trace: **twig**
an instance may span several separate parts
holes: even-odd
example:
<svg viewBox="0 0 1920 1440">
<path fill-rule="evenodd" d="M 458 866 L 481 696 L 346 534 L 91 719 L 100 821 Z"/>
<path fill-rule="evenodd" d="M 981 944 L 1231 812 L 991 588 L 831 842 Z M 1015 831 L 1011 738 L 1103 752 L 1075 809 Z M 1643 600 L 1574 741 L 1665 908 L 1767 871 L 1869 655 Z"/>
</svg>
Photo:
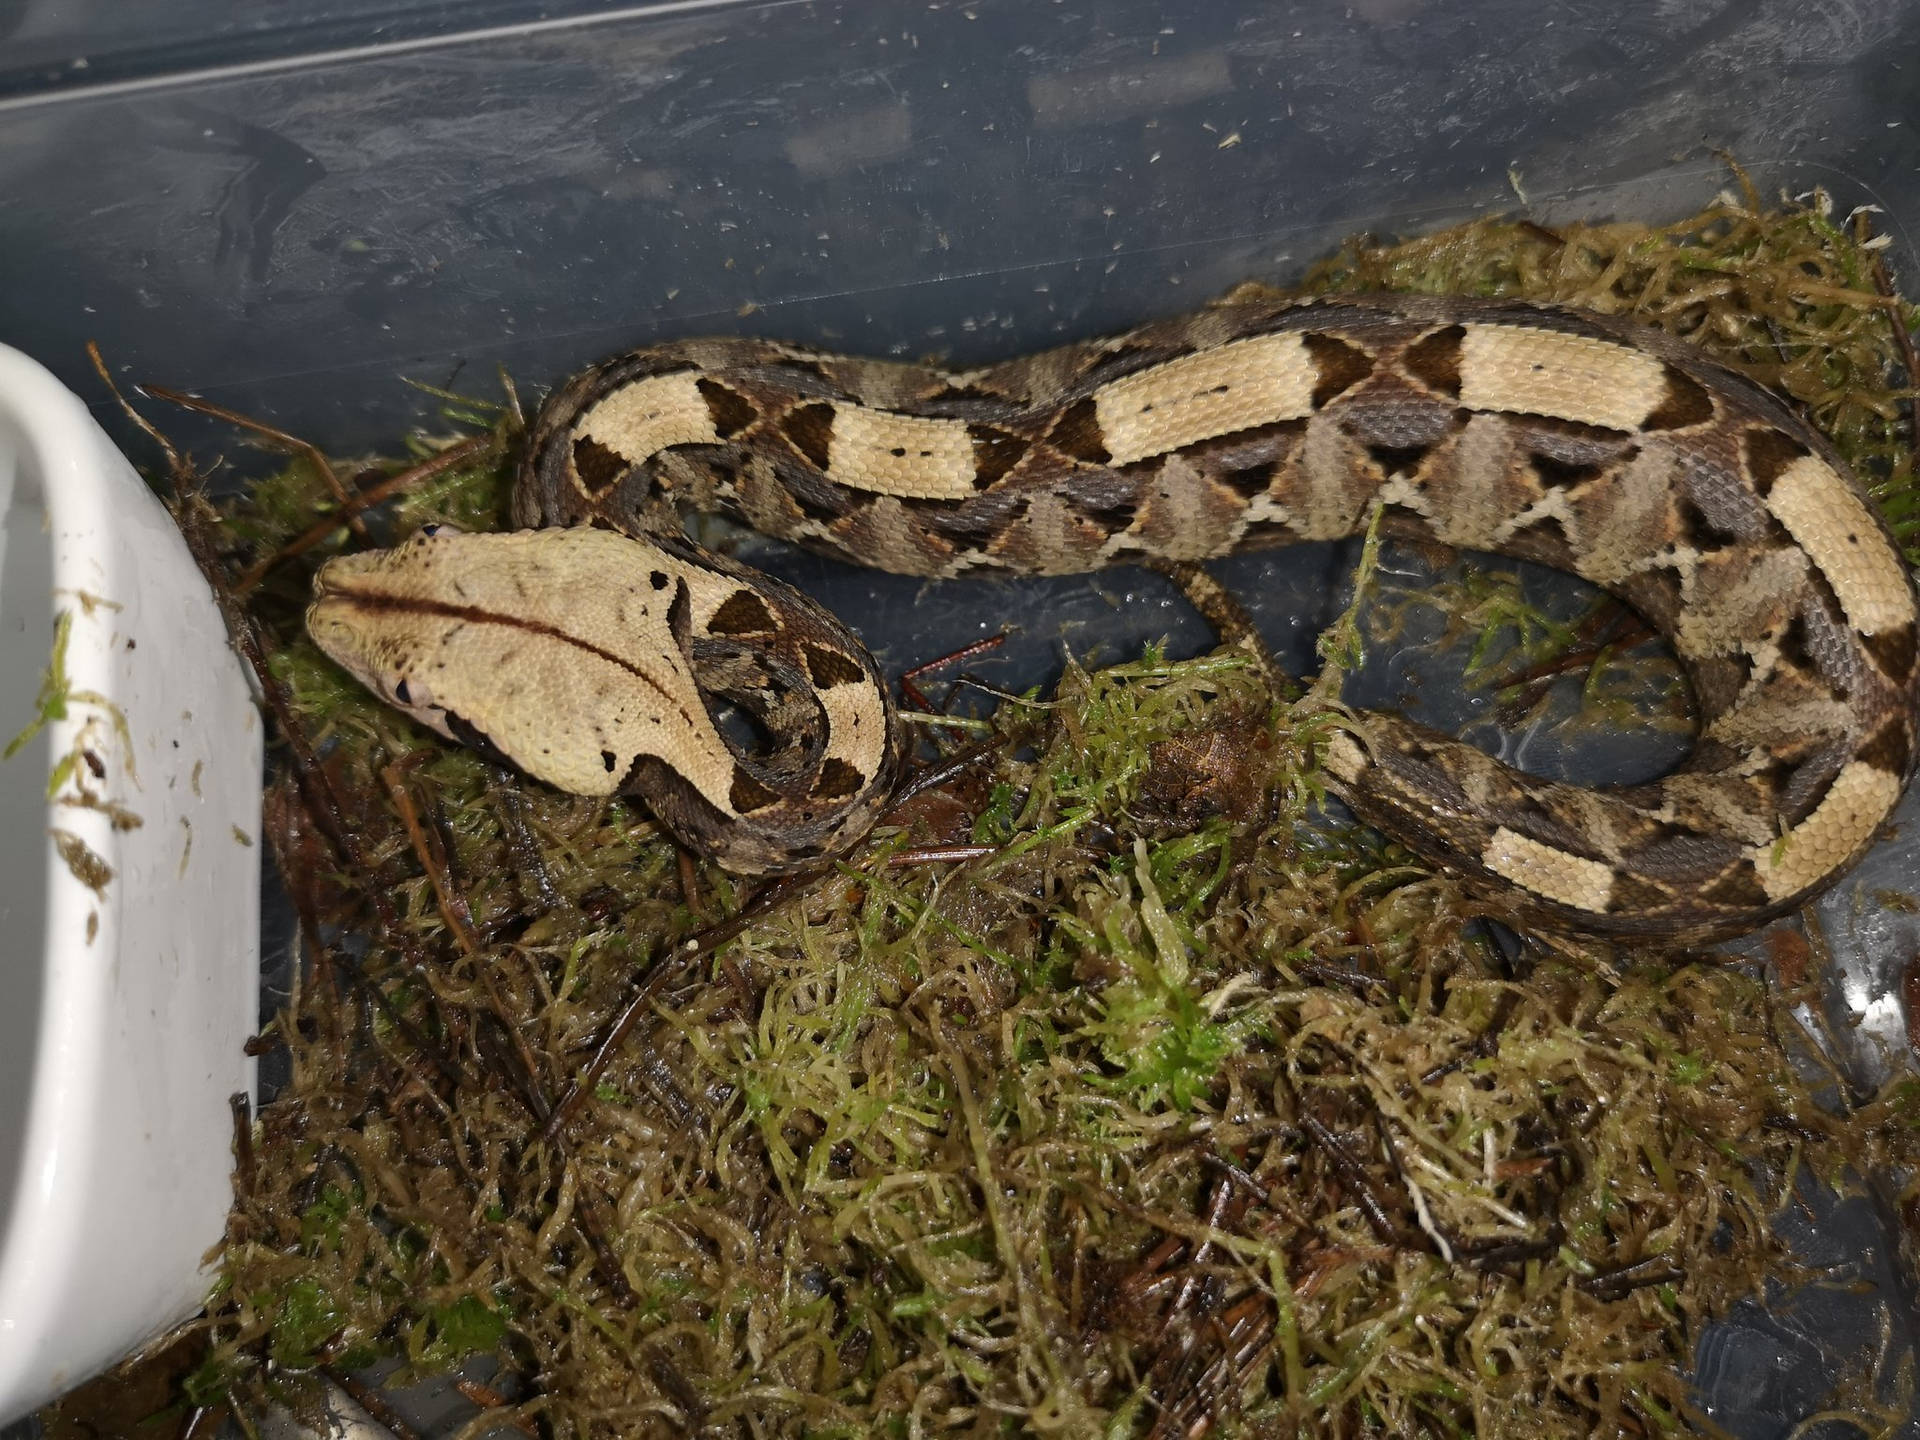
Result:
<svg viewBox="0 0 1920 1440">
<path fill-rule="evenodd" d="M 1377 1237 L 1384 1243 L 1396 1246 L 1404 1244 L 1404 1237 L 1373 1192 L 1371 1179 L 1364 1166 L 1326 1125 L 1315 1117 L 1309 1116 L 1303 1119 L 1303 1131 L 1327 1156 L 1338 1179 L 1352 1195 Z"/>
<path fill-rule="evenodd" d="M 1369 994 L 1377 995 L 1390 993 L 1392 987 L 1386 979 L 1351 966 L 1342 966 L 1326 962 L 1306 961 L 1294 967 L 1296 974 L 1317 983 L 1338 985 L 1350 990 L 1364 998 Z"/>
<path fill-rule="evenodd" d="M 254 1191 L 256 1176 L 256 1162 L 251 1133 L 252 1116 L 251 1099 L 245 1091 L 237 1091 L 230 1095 L 229 1104 L 233 1128 L 233 1145 L 235 1160 L 235 1185 L 241 1194 L 250 1196 Z"/>
<path fill-rule="evenodd" d="M 471 956 L 479 953 L 481 945 L 473 927 L 471 908 L 464 895 L 455 889 L 439 848 L 421 823 L 410 793 L 404 781 L 402 761 L 384 765 L 378 774 L 401 820 L 416 855 L 431 884 L 442 919 L 465 953 Z"/>
<path fill-rule="evenodd" d="M 710 920 L 700 896 L 696 860 L 692 853 L 683 846 L 676 845 L 677 874 L 683 900 L 690 914 L 698 921 L 704 924 Z"/>
<path fill-rule="evenodd" d="M 122 409 L 159 443 L 169 462 L 174 493 L 173 516 L 190 553 L 211 590 L 233 646 L 253 672 L 262 697 L 291 754 L 296 785 L 311 819 L 341 862 L 356 876 L 370 876 L 375 872 L 354 828 L 345 823 L 343 808 L 284 689 L 268 662 L 267 649 L 255 619 L 244 609 L 228 581 L 211 528 L 213 523 L 200 478 L 180 452 L 130 405 L 113 380 L 95 348 L 89 348 L 99 374 Z M 414 964 L 422 964 L 384 887 L 371 884 L 364 889 L 389 937 Z"/>
<path fill-rule="evenodd" d="M 390 1432 L 395 1440 L 422 1440 L 421 1436 L 407 1423 L 379 1393 L 336 1366 L 322 1365 L 319 1370 L 327 1379 L 345 1393 L 379 1424 Z"/>
<path fill-rule="evenodd" d="M 343 504 L 341 510 L 321 518 L 270 555 L 257 560 L 236 578 L 233 589 L 241 596 L 249 594 L 272 568 L 309 550 L 360 513 L 475 458 L 497 442 L 492 433 L 470 437 L 444 449 L 416 465 L 352 495 Z"/>
<path fill-rule="evenodd" d="M 1421 1076 L 1420 1085 L 1432 1086 L 1446 1076 L 1476 1061 L 1492 1058 L 1498 1051 L 1500 1037 L 1518 1003 L 1518 996 L 1513 990 L 1506 990 L 1501 992 L 1487 1026 L 1461 1055 L 1430 1069 Z"/>
<path fill-rule="evenodd" d="M 85 348 L 93 367 L 124 414 L 160 448 L 168 463 L 170 479 L 177 482 L 181 476 L 191 474 L 191 468 L 167 436 L 130 405 L 113 379 L 95 342 L 88 340 Z"/>
<path fill-rule="evenodd" d="M 928 767 L 911 774 L 896 790 L 882 816 L 890 816 L 910 799 L 928 790 L 936 788 L 992 756 L 998 747 L 992 742 L 980 742 L 964 748 Z"/>
<path fill-rule="evenodd" d="M 509 851 L 513 858 L 523 886 L 522 900 L 536 903 L 544 910 L 558 909 L 567 903 L 557 887 L 528 819 L 528 803 L 514 773 L 499 765 L 492 768 L 496 806 Z M 532 888 L 533 895 L 525 895 L 524 888 Z"/>
<path fill-rule="evenodd" d="M 785 877 L 761 889 L 737 915 L 690 936 L 654 961 L 580 1073 L 571 1082 L 541 1126 L 536 1139 L 552 1144 L 585 1096 L 589 1094 L 645 1008 L 649 1007 L 671 978 L 740 935 L 751 924 L 808 890 L 830 871 L 821 869 Z"/>
<path fill-rule="evenodd" d="M 1901 357 L 1909 391 L 1920 384 L 1920 361 L 1901 301 L 1894 287 L 1882 251 L 1868 250 L 1870 278 L 1888 313 L 1894 340 Z M 1863 208 L 1854 212 L 1855 239 L 1863 246 L 1872 238 L 1872 227 L 1868 211 Z M 1910 394 L 1906 404 L 1909 443 L 1920 445 L 1920 425 L 1915 424 L 1919 413 Z"/>
<path fill-rule="evenodd" d="M 521 1404 L 512 1401 L 493 1388 L 480 1382 L 456 1375 L 452 1380 L 453 1388 L 464 1398 L 494 1418 L 494 1429 L 500 1424 L 510 1425 L 529 1436 L 537 1436 L 539 1432 L 523 1413 Z M 474 1432 L 471 1425 L 462 1428 L 461 1435 L 470 1439 Z"/>
<path fill-rule="evenodd" d="M 943 846 L 931 846 L 894 852 L 887 857 L 887 865 L 891 868 L 904 868 L 933 863 L 959 863 L 996 854 L 1000 847 L 993 845 L 969 844 L 954 844 Z"/>
<path fill-rule="evenodd" d="M 982 655 L 1000 647 L 1009 633 L 1004 627 L 999 633 L 971 643 L 954 651 L 906 670 L 898 677 L 898 684 L 903 700 L 908 706 L 921 711 L 930 711 L 933 707 L 916 682 L 936 670 Z"/>
<path fill-rule="evenodd" d="M 139 393 L 174 404 L 260 435 L 282 449 L 301 455 L 312 465 L 336 498 L 345 521 L 364 544 L 369 538 L 364 522 L 352 500 L 352 495 L 324 454 L 313 444 L 256 419 L 199 397 L 158 385 L 141 385 L 136 387 Z"/>
<path fill-rule="evenodd" d="M 1604 1301 L 1620 1300 L 1634 1290 L 1653 1285 L 1677 1283 L 1686 1279 L 1685 1272 L 1672 1264 L 1668 1256 L 1656 1256 L 1576 1279 L 1576 1286 L 1596 1299 Z"/>
<path fill-rule="evenodd" d="M 499 1014 L 481 1010 L 475 1038 L 478 1049 L 491 1066 L 508 1080 L 538 1124 L 552 1118 L 536 1075 L 526 1066 L 524 1053 L 517 1053 L 517 1034 Z M 638 1299 L 610 1242 L 610 1220 L 604 1198 L 600 1196 L 589 1177 L 581 1175 L 576 1190 L 574 1223 L 595 1254 L 595 1271 L 616 1299 L 631 1308 Z M 579 1163 L 560 1139 L 548 1137 L 548 1143 L 562 1163 Z"/>
<path fill-rule="evenodd" d="M 1598 607 L 1574 631 L 1575 646 L 1553 657 L 1509 673 L 1492 681 L 1492 688 L 1497 691 L 1522 686 L 1534 686 L 1575 669 L 1589 668 L 1609 650 L 1627 648 L 1653 636 L 1655 632 L 1631 609 L 1616 601 Z"/>
</svg>

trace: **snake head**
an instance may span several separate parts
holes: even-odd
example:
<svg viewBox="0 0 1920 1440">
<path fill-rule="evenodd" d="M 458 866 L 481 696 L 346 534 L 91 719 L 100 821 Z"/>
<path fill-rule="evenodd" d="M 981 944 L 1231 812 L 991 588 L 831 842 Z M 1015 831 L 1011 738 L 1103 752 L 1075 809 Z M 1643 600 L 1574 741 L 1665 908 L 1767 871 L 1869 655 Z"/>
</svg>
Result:
<svg viewBox="0 0 1920 1440">
<path fill-rule="evenodd" d="M 308 634 L 322 651 L 387 704 L 447 738 L 456 738 L 447 710 L 435 700 L 430 646 L 416 625 L 408 623 L 410 603 L 419 597 L 408 576 L 434 551 L 462 534 L 455 526 L 429 524 L 396 550 L 362 552 L 330 558 L 314 575 L 312 599 L 304 616 Z"/>
</svg>

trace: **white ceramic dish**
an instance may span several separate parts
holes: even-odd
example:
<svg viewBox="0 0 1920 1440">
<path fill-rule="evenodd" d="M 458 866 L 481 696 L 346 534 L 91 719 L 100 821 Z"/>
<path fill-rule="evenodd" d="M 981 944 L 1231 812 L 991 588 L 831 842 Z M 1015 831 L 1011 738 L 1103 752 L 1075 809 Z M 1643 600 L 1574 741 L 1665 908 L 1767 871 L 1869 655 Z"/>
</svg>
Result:
<svg viewBox="0 0 1920 1440">
<path fill-rule="evenodd" d="M 67 706 L 0 763 L 0 1424 L 43 1403 L 196 1310 L 207 1292 L 206 1252 L 219 1240 L 231 1190 L 231 1093 L 252 1090 L 254 1066 L 240 1048 L 257 1021 L 260 723 L 212 600 L 166 512 L 77 398 L 30 358 L 0 345 L 0 747 L 33 722 L 52 655 L 62 649 Z"/>
</svg>

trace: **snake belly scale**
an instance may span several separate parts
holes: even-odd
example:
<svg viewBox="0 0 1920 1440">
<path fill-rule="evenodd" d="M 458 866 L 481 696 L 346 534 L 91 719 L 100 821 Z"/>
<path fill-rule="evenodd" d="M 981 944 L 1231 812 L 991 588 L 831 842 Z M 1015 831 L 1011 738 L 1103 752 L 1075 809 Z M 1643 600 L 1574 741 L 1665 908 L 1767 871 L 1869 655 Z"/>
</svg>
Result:
<svg viewBox="0 0 1920 1440">
<path fill-rule="evenodd" d="M 743 872 L 788 871 L 853 844 L 882 810 L 899 765 L 897 724 L 872 658 L 828 614 L 786 587 L 694 546 L 677 532 L 680 506 L 712 511 L 851 562 L 926 577 L 997 571 L 1067 574 L 1130 561 L 1191 563 L 1245 548 L 1360 534 L 1379 506 L 1388 531 L 1539 562 L 1576 574 L 1624 600 L 1672 645 L 1693 687 L 1701 729 L 1689 760 L 1660 781 L 1593 789 L 1526 776 L 1468 745 L 1390 713 L 1358 712 L 1325 757 L 1329 784 L 1360 816 L 1461 877 L 1495 915 L 1552 929 L 1689 943 L 1739 933 L 1797 906 L 1833 883 L 1872 843 L 1914 774 L 1920 713 L 1914 580 L 1891 536 L 1835 450 L 1776 397 L 1678 340 L 1617 319 L 1514 302 L 1374 296 L 1299 302 L 1246 292 L 1199 314 L 969 372 L 847 358 L 772 342 L 718 339 L 655 345 L 584 372 L 550 398 L 536 422 L 515 488 L 514 536 L 420 535 L 398 550 L 338 558 L 321 569 L 308 625 L 319 643 L 391 702 L 566 789 L 639 792 L 684 842 Z M 716 722 L 724 705 L 746 712 L 765 744 L 727 737 Z"/>
</svg>

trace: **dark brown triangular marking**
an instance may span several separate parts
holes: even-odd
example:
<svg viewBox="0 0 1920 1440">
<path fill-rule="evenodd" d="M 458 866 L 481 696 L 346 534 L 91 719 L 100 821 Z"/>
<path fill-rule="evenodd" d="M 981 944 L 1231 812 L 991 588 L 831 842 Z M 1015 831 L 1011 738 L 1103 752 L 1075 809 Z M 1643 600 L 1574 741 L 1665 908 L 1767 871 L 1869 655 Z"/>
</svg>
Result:
<svg viewBox="0 0 1920 1440">
<path fill-rule="evenodd" d="M 1650 568 L 1633 577 L 1627 586 L 1623 586 L 1624 596 L 1638 612 L 1664 634 L 1676 628 L 1684 602 L 1684 589 L 1679 575 L 1667 565 L 1679 563 L 1675 557 L 1656 568 Z"/>
<path fill-rule="evenodd" d="M 1131 526 L 1137 514 L 1140 502 L 1135 496 L 1129 496 L 1107 500 L 1091 497 L 1080 498 L 1075 507 L 1082 516 L 1098 526 L 1113 532 L 1123 531 Z"/>
<path fill-rule="evenodd" d="M 707 627 L 709 634 L 738 636 L 773 634 L 779 629 L 777 620 L 767 603 L 750 590 L 744 588 L 736 591 L 716 609 Z"/>
<path fill-rule="evenodd" d="M 1308 421 L 1302 418 L 1248 427 L 1181 447 L 1180 453 L 1201 469 L 1210 472 L 1222 472 L 1260 466 L 1273 466 L 1293 453 L 1306 432 Z"/>
<path fill-rule="evenodd" d="M 831 524 L 839 520 L 858 507 L 855 496 L 836 485 L 819 470 L 787 461 L 779 466 L 779 475 L 786 494 L 808 518 Z"/>
<path fill-rule="evenodd" d="M 1375 366 L 1372 357 L 1358 347 L 1330 335 L 1310 333 L 1303 336 L 1302 344 L 1315 367 L 1317 378 L 1311 397 L 1312 408 L 1316 411 L 1370 376 Z"/>
<path fill-rule="evenodd" d="M 1674 510 L 1680 533 L 1687 543 L 1699 552 L 1705 553 L 1723 549 L 1739 540 L 1739 536 L 1716 526 L 1695 502 L 1685 496 L 1676 496 Z"/>
<path fill-rule="evenodd" d="M 1824 572 L 1816 565 L 1810 565 L 1806 574 L 1807 586 L 1813 598 L 1812 603 L 1819 605 L 1830 623 L 1830 628 L 1836 630 L 1845 627 L 1844 609 Z"/>
<path fill-rule="evenodd" d="M 953 404 L 966 404 L 986 402 L 1004 405 L 1008 397 L 1000 393 L 982 389 L 973 385 L 954 385 L 950 383 L 945 385 L 937 392 L 920 401 L 918 407 L 932 407 Z"/>
<path fill-rule="evenodd" d="M 652 588 L 657 591 L 666 589 L 670 583 L 669 576 L 664 572 L 656 570 L 650 572 L 649 580 Z"/>
<path fill-rule="evenodd" d="M 632 462 L 595 439 L 583 435 L 575 438 L 572 448 L 573 467 L 582 485 L 589 493 L 597 495 L 616 482 L 632 468 Z"/>
<path fill-rule="evenodd" d="M 1777 808 L 1781 798 L 1791 784 L 1798 766 L 1794 761 L 1776 756 L 1752 773 L 1750 780 L 1764 792 L 1767 804 Z"/>
<path fill-rule="evenodd" d="M 969 425 L 968 431 L 973 447 L 975 470 L 974 484 L 976 489 L 983 490 L 991 486 L 1017 465 L 1030 448 L 1027 440 L 985 426 Z"/>
<path fill-rule="evenodd" d="M 782 427 L 790 443 L 817 468 L 824 471 L 828 466 L 833 427 L 834 409 L 830 404 L 809 404 L 795 409 L 784 420 Z"/>
<path fill-rule="evenodd" d="M 1603 862 L 1608 858 L 1580 827 L 1579 819 L 1562 815 L 1541 796 L 1522 792 L 1512 808 L 1514 813 L 1502 816 L 1503 820 L 1528 835 L 1561 850 L 1585 859 Z"/>
<path fill-rule="evenodd" d="M 1095 399 L 1089 395 L 1065 410 L 1048 433 L 1047 440 L 1051 446 L 1074 459 L 1093 464 L 1107 464 L 1112 457 L 1104 444 L 1104 437 L 1099 424 Z"/>
<path fill-rule="evenodd" d="M 1762 884 L 1751 860 L 1742 859 L 1720 878 L 1698 892 L 1702 899 L 1712 904 L 1743 909 L 1765 908 L 1772 906 L 1772 898 Z"/>
<path fill-rule="evenodd" d="M 783 372 L 791 378 L 797 378 L 833 386 L 832 378 L 822 364 L 803 358 L 787 356 L 775 361 L 769 368 L 778 372 Z"/>
<path fill-rule="evenodd" d="M 1744 439 L 1745 464 L 1753 478 L 1757 492 L 1764 498 L 1781 473 L 1797 460 L 1810 454 L 1808 447 L 1787 433 L 1770 426 L 1759 426 L 1749 430 Z"/>
<path fill-rule="evenodd" d="M 1789 825 L 1799 825 L 1825 801 L 1838 777 L 1841 762 L 1828 750 L 1820 750 L 1788 769 L 1774 793 L 1774 805 L 1780 817 Z"/>
<path fill-rule="evenodd" d="M 1461 389 L 1461 356 L 1465 327 L 1455 324 L 1433 332 L 1408 347 L 1401 356 L 1401 368 L 1437 396 L 1457 400 Z"/>
<path fill-rule="evenodd" d="M 1595 479 L 1605 472 L 1605 466 L 1569 462 L 1536 452 L 1529 457 L 1535 475 L 1543 486 L 1555 489 L 1571 489 Z"/>
<path fill-rule="evenodd" d="M 809 674 L 816 688 L 827 689 L 839 685 L 859 682 L 865 679 L 865 672 L 855 660 L 837 651 L 808 643 L 803 650 Z"/>
<path fill-rule="evenodd" d="M 1715 411 L 1711 397 L 1704 387 L 1673 365 L 1664 366 L 1666 389 L 1661 401 L 1643 422 L 1642 428 L 1652 430 L 1681 429 L 1704 423 L 1714 418 Z"/>
<path fill-rule="evenodd" d="M 772 805 L 780 799 L 779 795 L 757 780 L 742 767 L 736 764 L 729 792 L 729 800 L 736 813 L 745 814 Z"/>
<path fill-rule="evenodd" d="M 814 799 L 827 800 L 845 798 L 858 792 L 865 782 L 860 771 L 845 760 L 835 757 L 823 762 L 812 795 Z"/>
<path fill-rule="evenodd" d="M 1897 714 L 1888 717 L 1868 741 L 1857 753 L 1857 759 L 1898 777 L 1906 776 L 1912 758 L 1904 718 Z"/>
<path fill-rule="evenodd" d="M 1390 479 L 1397 475 L 1413 476 L 1433 447 L 1424 445 L 1400 446 L 1369 444 L 1365 448 L 1370 459 L 1378 466 L 1383 477 Z"/>
<path fill-rule="evenodd" d="M 1250 501 L 1266 493 L 1271 486 L 1278 469 L 1277 464 L 1270 462 L 1239 468 L 1223 469 L 1214 477 L 1244 500 Z"/>
<path fill-rule="evenodd" d="M 1819 671 L 1810 642 L 1810 633 L 1804 610 L 1797 611 L 1778 636 L 1776 642 L 1781 660 L 1808 675 L 1818 675 Z"/>
<path fill-rule="evenodd" d="M 1740 649 L 1724 654 L 1693 657 L 1691 668 L 1696 702 L 1708 716 L 1718 716 L 1734 705 L 1750 684 L 1756 672 L 1756 660 L 1746 650 Z"/>
<path fill-rule="evenodd" d="M 706 402 L 715 431 L 721 440 L 728 440 L 752 424 L 759 412 L 749 400 L 714 380 L 703 377 L 696 382 L 698 390 Z"/>
<path fill-rule="evenodd" d="M 933 419 L 952 419 L 987 425 L 997 422 L 1015 408 L 1024 409 L 1024 403 L 1017 399 L 992 394 L 969 387 L 943 389 L 931 397 L 915 399 L 906 413 Z"/>
<path fill-rule="evenodd" d="M 1905 685 L 1911 679 L 1916 659 L 1916 625 L 1911 621 L 1895 629 L 1876 635 L 1862 635 L 1862 641 L 1886 676 L 1897 684 Z"/>
<path fill-rule="evenodd" d="M 1661 887 L 1636 877 L 1629 872 L 1616 872 L 1613 877 L 1612 887 L 1607 906 L 1607 912 L 1617 914 L 1636 914 L 1666 908 L 1672 904 L 1674 897 Z"/>
<path fill-rule="evenodd" d="M 995 538 L 1003 527 L 1003 521 L 993 506 L 945 500 L 908 497 L 892 501 L 928 530 L 958 545 L 973 546 Z"/>
<path fill-rule="evenodd" d="M 1555 559 L 1560 559 L 1572 553 L 1573 548 L 1562 518 L 1556 515 L 1546 514 L 1529 521 L 1515 529 L 1510 536 L 1510 542 L 1525 539 L 1543 541 L 1546 547 L 1543 553 Z"/>
</svg>

